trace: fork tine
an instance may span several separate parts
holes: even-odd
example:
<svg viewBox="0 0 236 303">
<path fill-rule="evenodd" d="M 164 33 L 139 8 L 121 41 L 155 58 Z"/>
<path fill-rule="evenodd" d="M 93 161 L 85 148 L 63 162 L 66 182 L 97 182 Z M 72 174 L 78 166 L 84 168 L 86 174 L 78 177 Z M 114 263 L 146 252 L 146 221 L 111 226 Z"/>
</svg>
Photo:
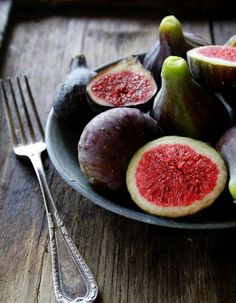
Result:
<svg viewBox="0 0 236 303">
<path fill-rule="evenodd" d="M 29 97 L 33 110 L 36 120 L 38 124 L 39 130 L 42 137 L 43 139 L 44 137 L 44 132 L 40 119 L 35 103 L 30 87 L 28 79 L 26 75 L 24 77 L 26 85 L 27 90 Z"/>
<path fill-rule="evenodd" d="M 11 137 L 12 141 L 13 147 L 16 147 L 18 144 L 18 140 L 15 131 L 15 129 L 12 116 L 6 92 L 5 87 L 2 79 L 0 82 L 1 86 L 2 98 L 4 100 L 5 110 L 7 120 Z"/>
<path fill-rule="evenodd" d="M 20 94 L 21 99 L 25 114 L 29 128 L 32 142 L 34 143 L 35 141 L 35 135 L 33 127 L 31 121 L 28 110 L 25 99 L 21 85 L 19 77 L 17 77 L 17 81 L 18 87 Z"/>
<path fill-rule="evenodd" d="M 21 117 L 20 112 L 19 114 L 19 109 L 17 104 L 15 94 L 12 83 L 10 79 L 8 79 L 8 83 L 10 88 L 11 93 L 14 106 L 14 107 L 17 117 L 19 124 L 20 129 L 22 138 L 22 141 L 25 145 L 26 141 L 27 141 L 25 132 Z"/>
</svg>

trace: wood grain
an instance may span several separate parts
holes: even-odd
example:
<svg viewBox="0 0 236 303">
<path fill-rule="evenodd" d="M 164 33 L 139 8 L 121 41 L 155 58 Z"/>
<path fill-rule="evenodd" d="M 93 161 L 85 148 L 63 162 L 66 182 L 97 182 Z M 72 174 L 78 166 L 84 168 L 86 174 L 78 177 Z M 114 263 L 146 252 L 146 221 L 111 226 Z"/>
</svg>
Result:
<svg viewBox="0 0 236 303">
<path fill-rule="evenodd" d="M 236 34 L 236 21 L 234 20 L 223 20 L 219 21 L 215 20 L 217 21 L 213 21 L 213 28 L 214 40 L 216 44 L 223 44 L 232 36 Z"/>
<path fill-rule="evenodd" d="M 47 175 L 53 194 L 61 215 L 74 238 L 75 242 L 94 274 L 99 286 L 99 294 L 98 303 L 203 303 L 236 302 L 235 285 L 236 281 L 235 240 L 235 230 L 221 231 L 186 231 L 166 229 L 135 222 L 108 212 L 94 205 L 69 187 L 60 177 L 46 159 Z M 157 39 L 157 26 L 161 20 L 140 16 L 125 17 L 107 16 L 56 16 L 48 14 L 36 14 L 25 18 L 16 14 L 9 32 L 8 41 L 1 63 L 1 77 L 14 77 L 25 73 L 29 74 L 32 87 L 43 122 L 45 123 L 56 89 L 66 72 L 71 57 L 77 53 L 85 53 L 90 66 L 95 67 L 121 56 L 147 51 Z M 40 191 L 33 171 L 28 162 L 20 161 L 12 155 L 8 132 L 3 114 L 2 104 L 0 102 L 0 178 L 1 182 L 0 205 L 0 301 L 10 303 L 55 303 L 52 284 L 51 265 L 45 215 Z M 203 35 L 206 39 L 211 40 L 209 22 L 183 20 L 184 29 Z M 215 39 L 221 39 L 218 35 L 218 28 L 225 32 L 221 23 L 214 23 Z"/>
<path fill-rule="evenodd" d="M 0 49 L 1 47 L 1 46 L 5 31 L 9 16 L 11 7 L 12 5 L 12 1 L 10 0 L 3 0 L 1 1 L 0 2 Z"/>
</svg>

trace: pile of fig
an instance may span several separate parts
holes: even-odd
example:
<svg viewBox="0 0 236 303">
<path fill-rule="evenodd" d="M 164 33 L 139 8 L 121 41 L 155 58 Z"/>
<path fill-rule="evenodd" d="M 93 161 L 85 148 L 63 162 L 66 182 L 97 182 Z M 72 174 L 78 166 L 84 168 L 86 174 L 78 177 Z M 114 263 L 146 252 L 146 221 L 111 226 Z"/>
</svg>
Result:
<svg viewBox="0 0 236 303">
<path fill-rule="evenodd" d="M 78 145 L 78 159 L 81 170 L 88 182 L 99 191 L 117 193 L 128 191 L 133 202 L 144 211 L 156 215 L 168 217 L 180 217 L 196 213 L 214 203 L 223 191 L 228 189 L 233 199 L 236 200 L 236 126 L 235 122 L 236 100 L 236 40 L 234 35 L 223 45 L 210 45 L 201 37 L 183 31 L 181 23 L 173 16 L 167 16 L 161 22 L 159 28 L 159 39 L 145 56 L 129 56 L 95 71 L 88 69 L 84 55 L 79 55 L 72 59 L 69 70 L 55 97 L 53 106 L 56 117 L 72 130 L 81 133 Z"/>
</svg>

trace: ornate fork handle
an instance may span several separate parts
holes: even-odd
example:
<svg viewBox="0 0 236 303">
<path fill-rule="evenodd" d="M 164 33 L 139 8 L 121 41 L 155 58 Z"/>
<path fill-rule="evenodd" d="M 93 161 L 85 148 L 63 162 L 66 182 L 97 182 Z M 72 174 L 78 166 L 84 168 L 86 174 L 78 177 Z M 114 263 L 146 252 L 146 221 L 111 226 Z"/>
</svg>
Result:
<svg viewBox="0 0 236 303">
<path fill-rule="evenodd" d="M 35 153 L 28 155 L 32 163 L 39 181 L 43 196 L 47 216 L 52 259 L 53 279 L 57 301 L 61 303 L 88 303 L 93 302 L 96 298 L 98 290 L 97 285 L 89 269 L 77 249 L 66 229 L 63 222 L 59 216 L 47 183 L 41 158 L 41 154 Z"/>
</svg>

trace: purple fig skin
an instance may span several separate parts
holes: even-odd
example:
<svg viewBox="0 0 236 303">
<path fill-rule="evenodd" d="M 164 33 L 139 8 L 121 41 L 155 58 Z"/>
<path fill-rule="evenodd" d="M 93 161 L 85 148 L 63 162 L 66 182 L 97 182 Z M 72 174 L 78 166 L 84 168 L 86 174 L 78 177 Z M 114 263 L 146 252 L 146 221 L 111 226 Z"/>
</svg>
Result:
<svg viewBox="0 0 236 303">
<path fill-rule="evenodd" d="M 77 130 L 85 126 L 88 121 L 94 116 L 94 112 L 93 112 L 88 104 L 86 94 L 86 86 L 90 79 L 96 75 L 95 72 L 88 69 L 86 60 L 85 56 L 81 54 L 73 58 L 70 63 L 69 71 L 64 80 L 61 84 L 54 99 L 53 105 L 55 116 L 64 122 L 73 129 Z"/>
<path fill-rule="evenodd" d="M 125 176 L 129 161 L 136 150 L 149 141 L 160 136 L 161 132 L 157 122 L 148 115 L 137 109 L 125 108 L 115 108 L 106 111 L 98 115 L 90 121 L 84 129 L 78 144 L 78 157 L 81 169 L 83 173 L 90 183 L 101 190 L 118 191 L 125 185 Z"/>
<path fill-rule="evenodd" d="M 232 108 L 233 114 L 233 121 L 236 121 L 236 88 L 231 90 L 225 91 L 224 91 L 220 94 L 226 103 Z"/>
<path fill-rule="evenodd" d="M 229 182 L 228 187 L 231 194 L 235 202 L 236 200 L 236 124 L 233 125 L 233 126 L 226 131 L 220 139 L 216 146 L 216 148 L 221 154 L 227 165 L 227 166 L 229 173 Z"/>
<path fill-rule="evenodd" d="M 184 32 L 182 30 L 181 25 L 177 19 L 173 16 L 167 16 L 162 20 L 161 26 L 160 24 L 159 40 L 150 51 L 148 51 L 144 59 L 143 65 L 149 70 L 151 71 L 158 85 L 161 83 L 161 75 L 160 77 L 163 61 L 169 56 L 174 55 L 182 57 L 186 59 L 186 52 L 191 49 L 195 47 L 206 45 L 209 43 L 206 40 L 192 33 Z M 163 29 L 161 27 L 162 24 L 169 21 L 173 22 L 173 27 L 168 28 L 168 26 Z"/>
</svg>

